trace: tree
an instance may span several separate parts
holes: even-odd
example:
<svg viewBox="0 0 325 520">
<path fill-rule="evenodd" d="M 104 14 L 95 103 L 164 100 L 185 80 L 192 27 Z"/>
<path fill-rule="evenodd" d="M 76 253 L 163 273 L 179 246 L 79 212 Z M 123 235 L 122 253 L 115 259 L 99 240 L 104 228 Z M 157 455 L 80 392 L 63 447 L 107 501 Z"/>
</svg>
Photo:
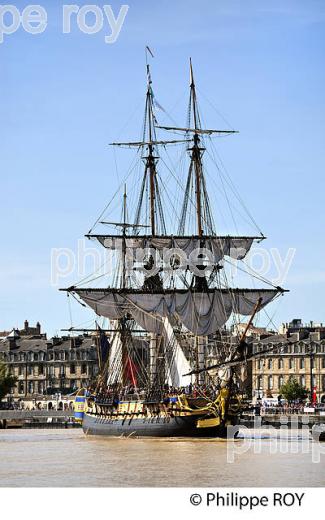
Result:
<svg viewBox="0 0 325 520">
<path fill-rule="evenodd" d="M 2 362 L 0 362 L 0 401 L 9 393 L 12 388 L 16 385 L 17 379 L 16 377 L 9 374 L 8 371 L 7 366 Z"/>
<path fill-rule="evenodd" d="M 297 380 L 292 376 L 290 376 L 288 381 L 280 388 L 280 392 L 283 396 L 289 403 L 298 399 L 306 399 L 308 393 L 305 387 L 299 384 Z"/>
</svg>

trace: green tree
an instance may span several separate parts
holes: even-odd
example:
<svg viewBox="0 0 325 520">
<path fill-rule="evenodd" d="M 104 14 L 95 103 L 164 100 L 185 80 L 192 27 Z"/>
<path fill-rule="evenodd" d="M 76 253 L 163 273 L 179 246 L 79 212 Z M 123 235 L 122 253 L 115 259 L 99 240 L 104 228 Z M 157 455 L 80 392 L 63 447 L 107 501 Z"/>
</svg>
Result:
<svg viewBox="0 0 325 520">
<path fill-rule="evenodd" d="M 9 374 L 8 371 L 7 366 L 2 362 L 0 362 L 0 401 L 9 393 L 12 388 L 16 385 L 17 379 L 16 377 Z"/>
<path fill-rule="evenodd" d="M 306 398 L 308 394 L 306 388 L 298 383 L 298 381 L 292 376 L 290 376 L 288 381 L 280 388 L 280 392 L 287 401 L 290 402 L 294 401 L 298 399 L 306 399 Z"/>
</svg>

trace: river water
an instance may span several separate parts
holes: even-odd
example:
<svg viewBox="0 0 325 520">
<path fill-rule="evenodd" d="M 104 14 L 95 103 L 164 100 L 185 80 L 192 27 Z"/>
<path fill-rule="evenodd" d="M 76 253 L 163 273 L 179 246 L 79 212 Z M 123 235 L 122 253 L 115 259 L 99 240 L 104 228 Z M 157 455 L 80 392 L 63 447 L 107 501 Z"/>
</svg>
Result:
<svg viewBox="0 0 325 520">
<path fill-rule="evenodd" d="M 216 439 L 139 439 L 86 437 L 80 429 L 56 430 L 23 430 L 0 430 L 0 486 L 46 486 L 76 487 L 80 486 L 113 487 L 181 487 L 262 486 L 325 486 L 325 443 L 319 444 L 309 440 L 304 440 L 298 432 L 291 432 L 287 443 L 275 446 L 277 434 L 261 433 L 257 430 L 245 432 L 246 440 L 238 440 L 233 443 Z M 321 450 L 319 464 L 312 461 L 314 448 Z M 234 459 L 233 463 L 226 461 Z"/>
</svg>

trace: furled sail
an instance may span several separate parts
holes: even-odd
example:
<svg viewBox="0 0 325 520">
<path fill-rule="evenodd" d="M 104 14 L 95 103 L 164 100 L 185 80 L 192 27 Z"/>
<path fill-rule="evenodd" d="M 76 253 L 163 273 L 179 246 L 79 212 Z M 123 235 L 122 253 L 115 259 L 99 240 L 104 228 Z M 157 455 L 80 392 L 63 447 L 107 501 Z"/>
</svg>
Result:
<svg viewBox="0 0 325 520">
<path fill-rule="evenodd" d="M 192 380 L 191 376 L 183 375 L 191 372 L 191 366 L 184 353 L 183 350 L 174 333 L 173 327 L 168 318 L 163 318 L 164 336 L 166 340 L 168 345 L 172 346 L 172 355 L 169 357 L 172 359 L 167 359 L 168 363 L 167 381 L 170 386 L 179 387 L 185 387 L 189 385 Z"/>
<path fill-rule="evenodd" d="M 109 356 L 109 368 L 107 384 L 110 385 L 118 383 L 121 383 L 122 379 L 122 369 L 121 371 L 122 363 L 122 351 L 123 347 L 122 345 L 121 334 L 118 330 L 119 322 L 114 322 L 113 326 L 116 330 L 111 341 L 111 348 Z"/>
<path fill-rule="evenodd" d="M 165 250 L 177 249 L 182 251 L 188 256 L 194 251 L 204 248 L 211 252 L 216 263 L 218 263 L 225 255 L 241 261 L 246 256 L 255 240 L 261 240 L 265 237 L 242 237 L 222 236 L 218 237 L 214 236 L 211 237 L 207 236 L 203 237 L 193 236 L 140 236 L 136 235 L 132 236 L 128 235 L 126 237 L 115 235 L 85 235 L 90 238 L 95 238 L 105 247 L 112 250 L 122 250 L 122 247 L 133 250 L 142 250 L 150 248 L 161 252 Z"/>
<path fill-rule="evenodd" d="M 134 320 L 142 327 L 149 332 L 161 334 L 162 328 L 162 318 L 169 317 L 178 321 L 194 334 L 199 335 L 207 335 L 215 332 L 225 325 L 232 312 L 244 315 L 250 315 L 253 311 L 258 299 L 262 298 L 260 308 L 264 307 L 276 297 L 281 291 L 280 289 L 210 289 L 206 292 L 184 289 L 179 289 L 151 292 L 143 290 L 103 289 L 92 289 L 70 288 L 69 290 L 77 295 L 98 314 L 113 320 L 120 319 L 128 313 L 133 316 Z"/>
</svg>

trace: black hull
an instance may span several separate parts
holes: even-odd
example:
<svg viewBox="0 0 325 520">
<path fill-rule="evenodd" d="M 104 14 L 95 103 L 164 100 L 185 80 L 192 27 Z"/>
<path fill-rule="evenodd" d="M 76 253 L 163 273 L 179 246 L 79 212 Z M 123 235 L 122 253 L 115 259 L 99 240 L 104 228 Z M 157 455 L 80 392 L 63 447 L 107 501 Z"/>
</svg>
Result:
<svg viewBox="0 0 325 520">
<path fill-rule="evenodd" d="M 118 420 L 113 419 L 104 419 L 94 415 L 85 414 L 82 425 L 84 432 L 88 435 L 112 436 L 117 437 L 123 436 L 128 437 L 200 437 L 220 437 L 225 438 L 227 435 L 227 428 L 220 426 L 205 428 L 197 428 L 197 417 L 171 417 L 163 418 L 159 417 L 149 418 L 138 418 Z"/>
</svg>

